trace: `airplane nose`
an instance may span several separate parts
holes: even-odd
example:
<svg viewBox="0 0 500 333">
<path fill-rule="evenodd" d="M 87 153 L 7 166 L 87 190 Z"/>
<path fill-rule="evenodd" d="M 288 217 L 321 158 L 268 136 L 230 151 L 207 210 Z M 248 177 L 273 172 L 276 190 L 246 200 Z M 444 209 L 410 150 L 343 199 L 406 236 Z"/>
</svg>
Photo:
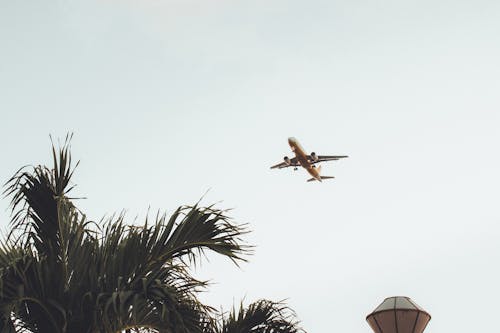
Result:
<svg viewBox="0 0 500 333">
<path fill-rule="evenodd" d="M 298 141 L 293 137 L 289 137 L 288 140 L 289 144 L 295 143 Z"/>
</svg>

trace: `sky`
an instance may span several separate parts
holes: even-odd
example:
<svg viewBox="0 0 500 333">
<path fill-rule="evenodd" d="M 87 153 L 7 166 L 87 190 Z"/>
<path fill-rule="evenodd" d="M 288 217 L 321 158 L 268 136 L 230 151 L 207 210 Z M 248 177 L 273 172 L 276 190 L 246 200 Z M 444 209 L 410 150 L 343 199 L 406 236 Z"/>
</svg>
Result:
<svg viewBox="0 0 500 333">
<path fill-rule="evenodd" d="M 233 209 L 230 213 L 236 223 L 248 223 L 252 232 L 244 240 L 256 246 L 254 254 L 239 269 L 226 259 L 211 256 L 193 273 L 214 283 L 201 297 L 206 303 L 226 309 L 243 299 L 246 304 L 258 299 L 287 300 L 308 332 L 370 333 L 365 317 L 388 296 L 407 295 L 433 316 L 426 333 L 449 332 L 464 333 L 495 330 L 500 292 L 500 155 L 498 151 L 500 139 L 500 19 L 500 1 L 421 0 L 343 1 L 105 0 L 0 0 L 0 181 L 4 184 L 21 165 L 50 163 L 50 135 L 62 139 L 71 131 L 73 159 L 81 161 L 74 177 L 75 195 L 87 197 L 76 204 L 94 221 L 125 209 L 129 223 L 142 222 L 148 211 L 172 212 L 180 205 L 202 202 Z M 308 183 L 305 170 L 269 170 L 270 166 L 291 155 L 286 138 L 295 136 L 309 153 L 350 155 L 348 159 L 324 164 L 322 174 L 337 177 L 322 183 Z M 0 200 L 0 226 L 6 230 L 9 222 L 8 199 Z"/>
</svg>

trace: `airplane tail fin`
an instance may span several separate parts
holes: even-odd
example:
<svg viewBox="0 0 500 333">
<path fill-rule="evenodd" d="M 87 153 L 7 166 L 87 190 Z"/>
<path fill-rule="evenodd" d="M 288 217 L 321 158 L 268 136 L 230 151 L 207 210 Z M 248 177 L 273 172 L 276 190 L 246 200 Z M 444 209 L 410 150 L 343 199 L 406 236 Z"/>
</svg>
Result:
<svg viewBox="0 0 500 333">
<path fill-rule="evenodd" d="M 335 177 L 331 176 L 321 176 L 320 174 L 320 178 L 321 180 L 326 179 L 331 179 Z M 308 179 L 307 182 L 311 182 L 319 179 L 313 177 L 313 178 Z M 321 166 L 320 164 L 317 168 L 318 174 L 322 173 L 321 172 Z"/>
</svg>

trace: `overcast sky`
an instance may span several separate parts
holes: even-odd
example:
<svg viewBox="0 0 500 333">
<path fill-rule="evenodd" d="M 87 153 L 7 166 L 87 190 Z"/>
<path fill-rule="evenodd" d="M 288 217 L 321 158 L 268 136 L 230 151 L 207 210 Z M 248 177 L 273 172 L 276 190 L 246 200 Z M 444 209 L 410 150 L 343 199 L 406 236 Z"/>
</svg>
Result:
<svg viewBox="0 0 500 333">
<path fill-rule="evenodd" d="M 275 300 L 286 299 L 309 332 L 371 332 L 364 318 L 387 296 L 407 295 L 434 316 L 425 332 L 489 332 L 497 330 L 500 271 L 500 2 L 448 0 L 388 1 L 348 0 L 310 1 L 79 0 L 0 0 L 0 179 L 3 184 L 22 164 L 50 163 L 50 135 L 61 138 L 73 131 L 73 157 L 82 161 L 73 179 L 78 185 L 74 194 L 88 197 L 77 204 L 94 220 L 126 208 L 129 221 L 142 221 L 148 209 L 171 212 L 179 205 L 195 203 L 209 188 L 203 203 L 231 209 L 236 222 L 249 223 L 253 232 L 245 240 L 257 246 L 255 254 L 239 269 L 226 260 L 211 256 L 195 273 L 216 283 L 202 299 L 214 306 L 227 308 L 244 297 L 247 303 L 263 297 Z M 337 177 L 322 183 L 305 183 L 309 177 L 304 170 L 269 170 L 270 166 L 291 155 L 286 139 L 294 135 L 308 152 L 350 155 L 348 159 L 323 165 L 323 174 Z M 0 225 L 6 229 L 9 219 L 7 199 L 0 200 Z"/>
</svg>

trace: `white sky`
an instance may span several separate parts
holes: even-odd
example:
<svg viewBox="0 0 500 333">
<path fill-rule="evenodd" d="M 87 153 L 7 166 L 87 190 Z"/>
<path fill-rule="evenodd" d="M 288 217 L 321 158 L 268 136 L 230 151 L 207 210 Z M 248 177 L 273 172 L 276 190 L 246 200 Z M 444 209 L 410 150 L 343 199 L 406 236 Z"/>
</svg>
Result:
<svg viewBox="0 0 500 333">
<path fill-rule="evenodd" d="M 0 182 L 5 182 L 21 165 L 51 162 L 49 134 L 63 138 L 68 131 L 74 131 L 73 157 L 82 161 L 74 180 L 78 185 L 75 194 L 89 197 L 78 204 L 94 220 L 126 208 L 131 222 L 137 216 L 142 220 L 148 208 L 172 211 L 179 205 L 194 203 L 209 189 L 203 203 L 221 202 L 220 208 L 232 208 L 236 222 L 248 222 L 254 232 L 245 239 L 257 246 L 255 255 L 240 269 L 213 256 L 196 273 L 217 283 L 202 298 L 214 306 L 228 306 L 244 297 L 249 302 L 261 297 L 277 300 L 286 298 L 309 332 L 371 332 L 363 318 L 387 296 L 407 295 L 433 315 L 426 333 L 449 332 L 462 333 L 495 331 L 497 325 L 500 272 L 500 131 L 500 1 L 316 1 L 166 1 L 70 0 L 66 1 L 0 0 Z M 350 159 L 323 165 L 323 173 L 337 178 L 323 183 L 306 183 L 306 171 L 269 170 L 269 166 L 291 154 L 286 139 L 295 135 L 306 149 L 321 154 L 349 154 Z M 9 220 L 7 200 L 0 201 L 0 223 L 5 229 Z"/>
</svg>

